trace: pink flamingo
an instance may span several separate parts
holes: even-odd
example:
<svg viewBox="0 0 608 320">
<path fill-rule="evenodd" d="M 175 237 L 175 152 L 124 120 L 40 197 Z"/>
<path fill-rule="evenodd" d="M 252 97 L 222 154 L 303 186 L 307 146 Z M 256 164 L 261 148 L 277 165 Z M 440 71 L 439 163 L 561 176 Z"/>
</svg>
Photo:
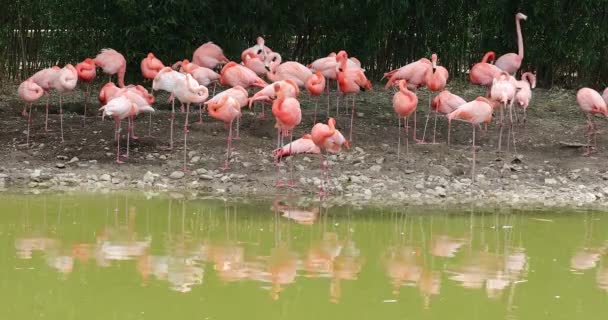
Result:
<svg viewBox="0 0 608 320">
<path fill-rule="evenodd" d="M 525 72 L 527 73 L 522 74 L 521 80 L 517 81 L 516 86 L 519 90 L 517 92 L 515 96 L 515 100 L 519 106 L 523 108 L 524 115 L 523 118 L 524 125 L 527 117 L 526 112 L 532 97 L 532 93 L 531 89 L 536 88 L 536 78 L 534 74 L 530 72 Z"/>
<path fill-rule="evenodd" d="M 60 69 L 58 66 L 52 66 L 54 67 L 44 69 L 37 72 L 29 78 L 33 81 L 44 90 L 44 93 L 47 97 L 46 101 L 46 105 L 45 110 L 46 108 L 45 121 L 45 132 L 48 132 L 48 122 L 49 100 L 49 96 L 50 96 L 49 92 L 52 87 L 51 84 L 52 80 L 55 78 L 57 73 Z M 26 116 L 26 110 L 24 109 L 21 115 Z"/>
<path fill-rule="evenodd" d="M 278 162 L 281 158 L 288 156 L 299 154 L 321 154 L 320 148 L 313 142 L 311 134 L 305 134 L 300 138 L 286 145 L 276 149 L 272 151 L 276 162 Z"/>
<path fill-rule="evenodd" d="M 523 40 L 520 23 L 521 20 L 526 20 L 527 16 L 522 13 L 517 13 L 515 16 L 515 20 L 517 36 L 518 49 L 518 53 L 508 53 L 501 56 L 496 60 L 495 64 L 497 67 L 511 75 L 516 73 L 519 69 L 523 60 L 524 56 L 524 49 Z"/>
<path fill-rule="evenodd" d="M 29 103 L 29 107 L 27 125 L 27 137 L 26 144 L 29 148 L 29 143 L 31 120 L 31 109 L 33 102 L 37 101 L 44 94 L 44 90 L 31 79 L 26 79 L 28 80 L 23 81 L 18 88 L 18 95 L 24 102 Z"/>
<path fill-rule="evenodd" d="M 191 74 L 194 79 L 201 85 L 208 87 L 213 83 L 213 90 L 212 95 L 215 95 L 215 90 L 218 82 L 220 78 L 220 75 L 211 69 L 204 67 L 202 67 L 190 62 L 185 58 L 180 65 L 180 72 L 185 73 Z M 201 103 L 199 106 L 199 119 L 198 123 L 201 124 L 203 123 L 202 116 L 203 106 Z"/>
<path fill-rule="evenodd" d="M 337 153 L 341 151 L 342 146 L 349 148 L 349 143 L 340 132 L 335 127 L 336 123 L 335 118 L 329 117 L 327 123 L 328 124 L 318 123 L 314 125 L 311 131 L 311 136 L 314 143 L 322 150 L 324 150 L 328 153 Z M 324 157 L 325 156 L 322 152 L 321 157 L 321 169 L 324 175 L 324 179 L 327 183 L 329 179 L 329 170 L 328 163 Z M 322 196 L 326 194 L 326 190 L 324 189 L 323 184 L 321 184 L 319 194 Z"/>
<path fill-rule="evenodd" d="M 248 50 L 244 51 L 242 55 L 241 54 L 242 63 L 244 66 L 255 72 L 258 76 L 262 76 L 266 74 L 266 69 L 264 60 L 263 56 L 259 55 L 248 49 Z"/>
<path fill-rule="evenodd" d="M 487 61 L 494 61 L 495 57 L 495 53 L 489 50 L 484 56 L 481 61 L 473 66 L 470 71 L 469 75 L 471 83 L 483 86 L 487 88 L 486 94 L 489 98 L 490 94 L 490 88 L 492 84 L 494 78 L 498 77 L 502 70 L 496 66 Z"/>
<path fill-rule="evenodd" d="M 211 69 L 215 69 L 219 65 L 228 63 L 229 61 L 224 55 L 222 49 L 218 46 L 212 42 L 207 42 L 196 49 L 193 54 L 192 62 L 199 66 L 204 67 Z"/>
<path fill-rule="evenodd" d="M 312 75 L 312 71 L 305 66 L 295 61 L 289 61 L 282 63 L 282 58 L 278 53 L 274 52 L 267 57 L 266 69 L 268 70 L 267 77 L 270 81 L 291 80 L 295 82 L 300 87 L 304 87 L 307 81 Z"/>
<path fill-rule="evenodd" d="M 156 76 L 161 69 L 165 67 L 161 60 L 155 57 L 155 55 L 150 51 L 146 57 L 146 58 L 142 59 L 140 66 L 141 71 L 144 79 L 152 81 Z M 150 138 L 151 134 L 152 118 L 152 113 L 149 113 L 149 120 L 148 135 Z"/>
<path fill-rule="evenodd" d="M 251 52 L 258 55 L 262 56 L 264 58 L 268 55 L 273 52 L 269 47 L 265 46 L 265 42 L 264 38 L 260 36 L 261 37 L 257 37 L 256 41 L 256 45 L 244 50 L 241 55 L 242 58 L 247 52 Z"/>
<path fill-rule="evenodd" d="M 129 98 L 141 108 L 145 109 L 152 108 L 151 106 L 154 102 L 154 96 L 147 91 L 143 86 L 139 85 L 136 86 L 130 85 L 124 88 L 119 88 L 112 82 L 107 82 L 101 89 L 99 95 L 99 101 L 101 105 L 106 105 L 111 100 L 121 95 L 126 95 L 126 93 L 130 93 L 126 96 Z M 138 139 L 134 132 L 134 123 L 132 118 L 129 118 L 129 128 L 130 138 Z M 132 98 L 134 94 L 141 98 Z"/>
<path fill-rule="evenodd" d="M 588 121 L 587 132 L 588 138 L 587 151 L 582 155 L 587 156 L 592 154 L 593 150 L 597 145 L 596 127 L 594 121 L 594 114 L 601 114 L 608 117 L 608 109 L 607 104 L 597 91 L 590 88 L 582 88 L 577 93 L 577 101 L 582 111 L 587 114 L 587 123 Z M 591 145 L 592 139 L 594 140 L 593 147 Z"/>
<path fill-rule="evenodd" d="M 406 146 L 406 153 L 409 153 L 409 133 L 408 118 L 417 110 L 418 99 L 417 95 L 413 92 L 407 89 L 407 80 L 396 80 L 400 90 L 396 92 L 393 97 L 393 107 L 398 118 L 398 160 L 400 159 L 401 131 L 401 118 L 405 118 Z"/>
<path fill-rule="evenodd" d="M 154 98 L 143 86 L 137 85 L 139 86 L 129 86 L 120 89 L 115 93 L 111 99 L 118 97 L 125 97 L 135 104 L 136 108 L 131 110 L 130 114 L 128 115 L 127 150 L 124 156 L 125 158 L 129 158 L 130 143 L 130 139 L 138 139 L 134 132 L 134 120 L 135 116 L 142 112 L 151 113 L 155 111 L 150 105 L 154 102 Z M 116 139 L 120 139 L 119 135 Z"/>
<path fill-rule="evenodd" d="M 431 61 L 426 58 L 422 58 L 417 61 L 408 64 L 404 66 L 394 70 L 384 73 L 383 79 L 388 78 L 389 79 L 384 89 L 387 89 L 394 85 L 393 83 L 401 79 L 407 80 L 407 82 L 411 89 L 415 89 L 422 86 L 426 85 L 426 76 L 427 72 L 432 66 Z"/>
<path fill-rule="evenodd" d="M 501 149 L 501 144 L 504 114 L 504 109 L 509 104 L 510 125 L 508 138 L 509 137 L 513 136 L 513 144 L 515 152 L 516 152 L 515 140 L 514 133 L 512 129 L 513 120 L 512 113 L 512 104 L 513 104 L 516 92 L 516 88 L 513 80 L 507 72 L 502 71 L 497 78 L 494 78 L 490 93 L 492 100 L 502 103 L 502 107 L 500 109 L 500 124 L 501 128 L 499 133 L 498 150 L 500 153 Z"/>
<path fill-rule="evenodd" d="M 101 88 L 99 94 L 98 98 L 101 105 L 105 105 L 106 104 L 112 99 L 113 99 L 120 90 L 120 88 L 116 86 L 113 82 L 108 82 Z"/>
<path fill-rule="evenodd" d="M 238 64 L 232 61 L 226 64 L 222 69 L 220 75 L 220 83 L 223 85 L 232 87 L 237 86 L 241 86 L 245 88 L 248 88 L 252 86 L 264 87 L 268 84 L 258 76 L 251 70 L 244 66 Z"/>
<path fill-rule="evenodd" d="M 173 127 L 175 115 L 175 91 L 177 87 L 185 83 L 186 79 L 186 75 L 173 70 L 169 67 L 165 67 L 159 71 L 153 81 L 153 85 L 152 87 L 154 91 L 163 90 L 172 94 L 170 99 L 172 103 L 171 119 L 170 132 L 170 149 L 173 150 Z"/>
<path fill-rule="evenodd" d="M 326 79 L 320 71 L 316 71 L 312 76 L 308 78 L 305 85 L 307 90 L 311 96 L 320 96 L 323 92 L 325 88 L 326 84 Z M 317 116 L 318 98 L 315 102 L 314 118 L 313 123 L 316 123 Z M 328 115 L 329 117 L 329 112 Z"/>
<path fill-rule="evenodd" d="M 109 75 L 110 82 L 111 80 L 111 76 L 117 73 L 118 77 L 118 84 L 120 88 L 125 87 L 124 80 L 125 75 L 126 71 L 126 60 L 122 54 L 113 49 L 102 49 L 98 55 L 94 59 L 95 64 L 99 67 L 102 68 L 103 72 Z"/>
<path fill-rule="evenodd" d="M 432 107 L 435 113 L 435 120 L 433 136 L 433 142 L 435 142 L 435 138 L 437 118 L 437 114 L 440 113 L 446 115 L 452 112 L 462 105 L 466 103 L 464 99 L 457 95 L 453 94 L 449 90 L 445 90 L 435 96 L 432 103 Z"/>
<path fill-rule="evenodd" d="M 281 86 L 275 83 L 274 87 L 277 98 L 272 105 L 272 112 L 275 117 L 276 121 L 275 127 L 277 128 L 277 148 L 280 148 L 282 144 L 282 137 L 290 136 L 290 142 L 293 142 L 293 130 L 301 121 L 302 116 L 299 101 L 295 98 L 289 97 L 285 97 L 284 93 L 281 90 Z M 283 185 L 282 184 L 281 180 L 277 181 L 277 186 Z M 291 181 L 288 185 L 293 186 L 295 182 Z"/>
<path fill-rule="evenodd" d="M 472 141 L 472 178 L 475 182 L 476 150 L 475 145 L 475 135 L 476 127 L 482 123 L 491 123 L 492 119 L 492 110 L 493 112 L 492 104 L 486 97 L 478 97 L 473 101 L 463 104 L 447 116 L 449 125 L 448 132 L 448 146 L 450 142 L 451 126 L 451 120 L 460 120 L 465 121 L 471 124 L 473 128 Z"/>
<path fill-rule="evenodd" d="M 294 81 L 290 80 L 282 80 L 280 81 L 276 81 L 266 86 L 253 95 L 253 97 L 249 99 L 249 108 L 251 108 L 253 103 L 258 101 L 265 102 L 272 102 L 276 97 L 276 93 L 274 87 L 275 84 L 279 84 L 281 86 L 281 90 L 286 97 L 291 97 L 296 99 L 299 94 L 300 90 L 298 86 Z M 259 117 L 261 119 L 265 119 L 265 106 L 262 102 L 262 112 Z"/>
<path fill-rule="evenodd" d="M 353 95 L 349 139 L 352 143 L 352 136 L 354 123 L 355 103 L 354 94 L 358 93 L 362 89 L 371 91 L 372 88 L 371 83 L 366 77 L 362 69 L 360 68 L 349 68 L 347 64 L 348 58 L 346 51 L 340 51 L 337 56 L 337 59 L 339 63 L 338 70 L 338 88 L 341 94 L 345 95 L 349 94 Z"/>
<path fill-rule="evenodd" d="M 428 108 L 422 139 L 420 143 L 425 143 L 425 136 L 429 118 L 431 111 L 431 102 L 432 92 L 436 92 L 440 91 L 444 89 L 447 83 L 449 76 L 447 69 L 441 66 L 437 66 L 437 54 L 433 53 L 431 61 L 432 67 L 427 69 L 426 78 L 425 82 L 429 91 L 429 110 Z M 435 114 L 435 125 L 436 123 L 436 112 Z M 435 138 L 432 142 L 435 143 Z"/>
<path fill-rule="evenodd" d="M 51 87 L 58 91 L 59 95 L 60 119 L 61 135 L 61 139 L 62 143 L 64 142 L 63 121 L 62 96 L 64 92 L 71 91 L 76 87 L 78 79 L 78 75 L 76 69 L 70 64 L 68 64 L 56 72 L 56 76 L 51 80 Z"/>
<path fill-rule="evenodd" d="M 235 99 L 238 103 L 239 111 L 244 107 L 248 105 L 248 91 L 240 86 L 235 86 L 235 87 L 225 90 L 219 93 L 204 104 L 208 105 L 210 103 L 216 103 L 220 101 L 224 96 L 229 96 Z M 239 130 L 240 122 L 240 113 L 238 118 L 237 116 L 237 121 L 236 136 L 232 139 L 236 140 L 240 139 L 240 134 Z"/>
<path fill-rule="evenodd" d="M 94 60 L 90 58 L 86 58 L 85 60 L 81 62 L 76 65 L 76 69 L 78 76 L 79 81 L 87 83 L 87 87 L 85 97 L 83 117 L 83 127 L 86 123 L 86 119 L 87 107 L 88 101 L 90 97 L 90 86 L 91 82 L 95 79 L 96 75 L 96 66 Z"/>
<path fill-rule="evenodd" d="M 223 121 L 226 126 L 228 130 L 227 137 L 227 146 L 225 165 L 221 168 L 224 170 L 230 169 L 228 165 L 231 153 L 232 145 L 231 147 L 232 139 L 232 124 L 235 118 L 239 117 L 241 112 L 240 111 L 239 102 L 235 99 L 229 95 L 225 95 L 218 101 L 207 104 L 208 111 L 210 116 L 219 120 Z"/>
</svg>

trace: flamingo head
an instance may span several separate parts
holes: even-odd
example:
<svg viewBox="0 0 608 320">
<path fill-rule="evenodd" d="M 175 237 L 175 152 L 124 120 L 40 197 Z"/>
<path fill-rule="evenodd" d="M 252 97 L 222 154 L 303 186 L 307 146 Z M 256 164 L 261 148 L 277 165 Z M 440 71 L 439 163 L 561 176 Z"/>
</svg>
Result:
<svg viewBox="0 0 608 320">
<path fill-rule="evenodd" d="M 516 15 L 516 19 L 521 20 L 527 20 L 527 15 L 524 14 L 520 12 L 521 13 L 517 13 Z"/>
<path fill-rule="evenodd" d="M 432 69 L 433 73 L 435 72 L 437 65 L 437 61 L 438 57 L 436 53 L 434 53 L 431 55 Z"/>
<path fill-rule="evenodd" d="M 340 61 L 344 60 L 348 59 L 348 55 L 346 51 L 345 50 L 340 50 L 336 56 L 336 60 L 339 62 L 342 62 Z"/>
<path fill-rule="evenodd" d="M 150 59 L 154 59 L 155 57 L 153 53 L 151 52 L 150 51 L 147 55 L 147 58 Z"/>
</svg>

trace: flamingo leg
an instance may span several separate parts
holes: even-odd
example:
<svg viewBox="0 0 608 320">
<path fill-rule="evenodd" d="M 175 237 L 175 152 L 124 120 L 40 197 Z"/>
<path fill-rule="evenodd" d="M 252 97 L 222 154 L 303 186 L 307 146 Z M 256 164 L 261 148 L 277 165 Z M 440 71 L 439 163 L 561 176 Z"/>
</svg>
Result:
<svg viewBox="0 0 608 320">
<path fill-rule="evenodd" d="M 413 137 L 413 141 L 414 141 L 418 140 L 416 139 L 417 123 L 417 115 L 416 117 L 417 110 L 414 110 L 414 120 Z"/>
<path fill-rule="evenodd" d="M 436 129 L 438 113 L 436 110 L 434 113 L 434 120 L 433 137 L 433 142 L 431 143 L 436 144 Z"/>
<path fill-rule="evenodd" d="M 327 94 L 327 118 L 329 118 L 330 110 L 330 92 L 329 83 L 330 83 L 328 80 L 326 88 Z"/>
<path fill-rule="evenodd" d="M 355 105 L 355 97 L 353 94 L 352 99 L 352 106 L 351 117 L 349 135 L 349 141 L 351 142 L 353 141 L 352 136 L 354 127 L 354 123 Z"/>
<path fill-rule="evenodd" d="M 451 145 L 451 119 L 448 119 L 448 143 L 447 141 L 448 147 L 448 153 L 449 153 Z"/>
<path fill-rule="evenodd" d="M 127 145 L 126 154 L 123 156 L 127 159 L 129 158 L 130 146 L 130 142 L 132 127 L 133 118 L 130 116 L 128 117 L 127 118 L 128 127 L 127 130 Z"/>
<path fill-rule="evenodd" d="M 31 120 L 31 113 L 32 103 L 29 104 L 29 109 L 27 123 L 27 135 L 26 144 L 29 149 L 29 144 Z"/>
<path fill-rule="evenodd" d="M 275 165 L 277 169 L 276 174 L 275 188 L 276 187 L 280 187 L 284 186 L 284 184 L 282 180 L 281 181 L 280 168 L 280 161 L 278 157 L 275 161 Z M 281 144 L 281 129 L 277 127 L 277 149 L 282 147 Z"/>
<path fill-rule="evenodd" d="M 171 115 L 170 134 L 170 148 L 172 151 L 173 147 L 173 129 L 175 114 L 174 101 L 174 97 L 172 100 L 172 110 Z"/>
<path fill-rule="evenodd" d="M 232 127 L 233 121 L 231 121 L 229 125 L 227 140 L 227 145 L 226 158 L 224 166 L 220 169 L 224 170 L 224 171 L 229 169 L 229 165 L 228 165 L 231 153 L 232 133 Z"/>
<path fill-rule="evenodd" d="M 402 117 L 398 116 L 398 143 L 397 148 L 398 158 L 398 162 L 400 159 L 400 155 L 401 137 L 401 118 Z"/>
<path fill-rule="evenodd" d="M 45 109 L 46 109 L 45 120 L 45 132 L 48 132 L 48 124 L 49 106 L 49 96 L 50 96 L 47 92 L 47 99 Z"/>
<path fill-rule="evenodd" d="M 23 108 L 22 113 L 21 112 L 22 117 L 27 117 L 27 110 L 28 106 L 26 103 Z"/>
<path fill-rule="evenodd" d="M 290 170 L 289 168 L 290 174 L 290 181 L 288 182 L 288 186 L 292 188 L 296 187 L 296 183 L 293 176 L 293 163 L 294 158 L 292 157 L 290 160 Z M 290 155 L 292 151 L 293 133 L 293 129 L 290 133 Z"/>
<path fill-rule="evenodd" d="M 315 103 L 314 115 L 313 120 L 313 126 L 316 122 L 317 116 L 318 100 L 320 99 L 316 98 Z"/>
<path fill-rule="evenodd" d="M 116 133 L 115 136 L 117 136 L 117 145 L 116 158 L 116 162 L 117 164 L 121 164 L 124 163 L 124 162 L 120 160 L 120 152 L 119 154 L 120 148 L 120 139 L 121 123 L 121 119 L 120 121 L 117 117 L 115 120 L 117 123 L 116 127 L 117 127 Z"/>
<path fill-rule="evenodd" d="M 63 117 L 62 100 L 62 94 L 59 94 L 60 114 L 60 119 L 61 137 L 61 141 L 63 144 L 64 140 L 63 123 Z"/>
<path fill-rule="evenodd" d="M 132 115 L 131 116 L 131 125 L 130 129 L 131 139 L 132 139 L 136 140 L 140 138 L 137 136 L 136 135 L 134 131 L 135 127 L 134 117 L 136 116 Z"/>
<path fill-rule="evenodd" d="M 339 95 L 336 95 L 336 120 L 338 119 L 339 115 Z"/>
<path fill-rule="evenodd" d="M 202 103 L 200 104 L 199 105 L 199 119 L 198 124 L 202 125 L 203 124 L 202 113 L 203 107 L 203 103 Z"/>
<path fill-rule="evenodd" d="M 186 116 L 184 124 L 184 165 L 182 171 L 186 172 L 188 171 L 187 164 L 187 147 L 188 129 L 188 125 L 189 111 L 190 103 L 187 103 L 186 112 Z"/>
<path fill-rule="evenodd" d="M 503 127 L 504 127 L 503 123 L 504 113 L 504 109 L 506 106 L 506 102 L 505 102 L 500 110 L 500 120 L 499 127 L 500 125 L 498 144 L 498 152 L 501 152 L 502 139 Z"/>
<path fill-rule="evenodd" d="M 84 111 L 83 114 L 83 127 L 87 126 L 86 125 L 86 121 L 87 107 L 88 101 L 90 97 L 90 83 L 87 83 L 87 89 L 85 93 Z"/>
<path fill-rule="evenodd" d="M 425 136 L 428 123 L 431 111 L 431 101 L 432 95 L 430 91 L 429 90 L 428 97 L 428 108 L 426 116 L 425 124 L 423 132 L 423 136 L 421 140 L 417 143 L 424 144 L 425 144 Z"/>
<path fill-rule="evenodd" d="M 240 137 L 240 121 L 241 115 L 239 115 L 236 120 L 237 120 L 236 131 L 236 137 L 235 135 L 234 140 L 238 140 L 242 139 Z"/>
<path fill-rule="evenodd" d="M 473 163 L 472 164 L 472 180 L 474 183 L 475 179 L 475 175 L 476 157 L 475 138 L 476 125 L 474 123 L 473 126 L 472 145 L 472 154 L 473 152 L 472 159 Z"/>
<path fill-rule="evenodd" d="M 513 100 L 509 106 L 509 112 L 510 122 L 509 133 L 511 136 L 514 152 L 517 153 L 516 144 L 515 133 L 513 127 Z"/>
</svg>

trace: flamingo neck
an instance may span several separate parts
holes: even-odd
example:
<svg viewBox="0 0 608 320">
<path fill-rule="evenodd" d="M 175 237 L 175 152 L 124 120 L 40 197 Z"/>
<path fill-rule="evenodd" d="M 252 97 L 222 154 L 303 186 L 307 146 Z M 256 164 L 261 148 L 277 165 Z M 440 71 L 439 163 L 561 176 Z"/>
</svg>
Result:
<svg viewBox="0 0 608 320">
<path fill-rule="evenodd" d="M 523 61 L 524 53 L 523 36 L 521 31 L 520 20 L 520 19 L 516 17 L 516 29 L 518 40 L 518 55 Z"/>
</svg>

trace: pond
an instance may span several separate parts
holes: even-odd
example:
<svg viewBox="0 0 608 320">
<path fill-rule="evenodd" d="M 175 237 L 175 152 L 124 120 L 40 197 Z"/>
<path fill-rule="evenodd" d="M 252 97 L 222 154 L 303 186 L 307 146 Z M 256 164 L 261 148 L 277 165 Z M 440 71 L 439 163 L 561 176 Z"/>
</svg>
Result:
<svg viewBox="0 0 608 320">
<path fill-rule="evenodd" d="M 600 212 L 535 212 L 472 209 L 455 211 L 403 208 L 394 209 L 300 206 L 292 199 L 250 201 L 192 200 L 158 196 L 150 198 L 138 194 L 24 195 L 0 195 L 0 294 L 3 306 L 0 319 L 438 319 L 603 319 L 608 312 L 608 267 L 606 263 L 608 244 L 608 217 Z"/>
</svg>

